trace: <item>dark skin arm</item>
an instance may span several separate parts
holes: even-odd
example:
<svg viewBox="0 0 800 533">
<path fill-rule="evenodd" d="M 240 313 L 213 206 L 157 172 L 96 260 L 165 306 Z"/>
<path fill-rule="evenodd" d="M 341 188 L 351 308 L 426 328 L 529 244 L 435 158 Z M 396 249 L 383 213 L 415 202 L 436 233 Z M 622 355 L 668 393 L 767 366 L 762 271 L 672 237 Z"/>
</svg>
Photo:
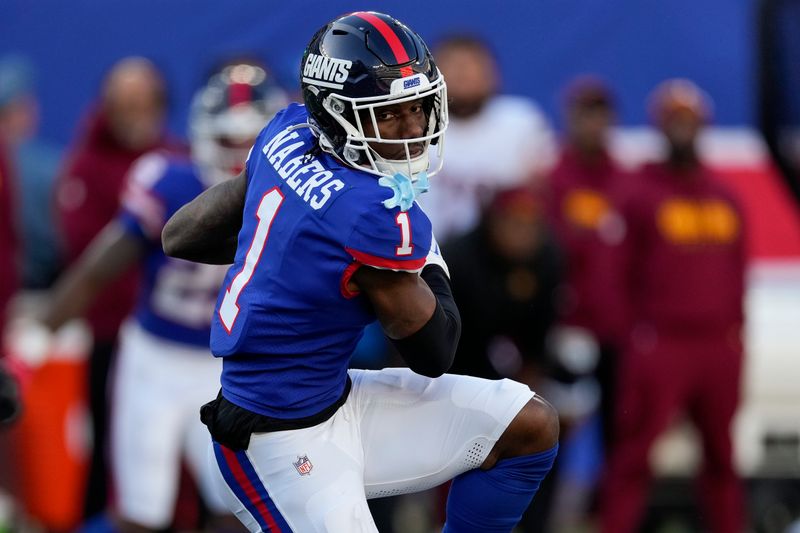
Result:
<svg viewBox="0 0 800 533">
<path fill-rule="evenodd" d="M 418 274 L 377 269 L 363 266 L 356 271 L 351 280 L 370 302 L 386 335 L 393 339 L 401 339 L 407 337 L 420 330 L 431 318 L 436 306 L 436 298 L 426 283 Z"/>
<path fill-rule="evenodd" d="M 247 177 L 244 170 L 238 177 L 220 183 L 207 190 L 177 211 L 167 222 L 162 232 L 162 244 L 165 253 L 169 256 L 200 263 L 215 264 L 230 264 L 234 261 L 237 245 L 238 232 L 241 228 L 243 211 L 247 186 Z"/>
<path fill-rule="evenodd" d="M 52 296 L 37 318 L 49 329 L 55 330 L 71 319 L 80 316 L 94 301 L 99 292 L 140 260 L 146 252 L 146 244 L 141 240 L 129 234 L 116 222 L 112 221 L 99 233 L 73 266 L 59 279 L 52 291 Z"/>
</svg>

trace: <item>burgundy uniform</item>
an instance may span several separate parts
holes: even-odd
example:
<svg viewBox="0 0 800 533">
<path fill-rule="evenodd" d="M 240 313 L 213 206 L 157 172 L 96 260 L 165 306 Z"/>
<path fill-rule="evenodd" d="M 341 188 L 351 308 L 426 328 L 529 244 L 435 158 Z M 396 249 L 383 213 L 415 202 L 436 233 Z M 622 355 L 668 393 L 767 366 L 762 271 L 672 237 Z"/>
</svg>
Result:
<svg viewBox="0 0 800 533">
<path fill-rule="evenodd" d="M 138 151 L 129 149 L 116 142 L 102 113 L 92 116 L 85 134 L 72 149 L 65 168 L 56 182 L 56 216 L 64 246 L 64 258 L 67 265 L 77 260 L 92 240 L 117 213 L 121 194 L 129 168 L 138 157 L 149 151 L 167 145 L 161 142 Z M 138 285 L 139 267 L 135 267 L 110 283 L 97 296 L 85 314 L 94 335 L 94 344 L 89 358 L 88 381 L 90 410 L 94 439 L 84 507 L 85 517 L 92 516 L 105 508 L 107 475 L 105 467 L 107 410 L 107 378 L 120 324 L 132 311 Z"/>
<path fill-rule="evenodd" d="M 58 178 L 56 210 L 64 246 L 65 259 L 68 265 L 77 259 L 92 240 L 116 214 L 119 206 L 119 199 L 129 167 L 139 156 L 159 146 L 152 146 L 142 150 L 130 150 L 116 143 L 101 112 L 91 118 L 87 133 L 73 149 L 67 161 L 67 166 Z M 96 339 L 105 342 L 114 341 L 120 325 L 132 308 L 137 288 L 138 270 L 133 270 L 112 283 L 98 295 L 86 314 Z"/>
<path fill-rule="evenodd" d="M 618 209 L 619 196 L 625 182 L 624 174 L 606 153 L 600 153 L 596 159 L 588 160 L 570 147 L 566 147 L 551 175 L 551 221 L 564 252 L 567 266 L 562 322 L 585 328 L 597 336 L 601 343 L 617 344 L 623 326 L 624 314 L 620 308 L 619 248 L 624 235 L 624 225 Z"/>
<path fill-rule="evenodd" d="M 12 165 L 5 145 L 0 142 L 0 249 L 2 256 L 0 263 L 0 329 L 4 322 L 7 304 L 18 287 L 19 274 L 18 269 L 18 259 L 19 245 L 15 227 L 14 209 L 15 185 Z"/>
<path fill-rule="evenodd" d="M 625 325 L 625 314 L 620 261 L 620 250 L 624 234 L 624 223 L 619 210 L 620 196 L 629 176 L 623 172 L 604 150 L 590 158 L 568 145 L 563 150 L 558 164 L 551 174 L 551 222 L 565 256 L 566 272 L 560 299 L 560 320 L 562 324 L 581 327 L 594 335 L 599 347 L 599 357 L 594 375 L 601 388 L 599 411 L 601 417 L 603 442 L 606 449 L 614 445 L 613 427 L 612 423 L 617 360 Z"/>
<path fill-rule="evenodd" d="M 704 447 L 704 464 L 700 477 L 700 490 L 706 522 L 714 533 L 740 532 L 743 525 L 743 496 L 732 465 L 731 422 L 738 402 L 742 356 L 740 333 L 743 318 L 744 230 L 741 212 L 733 198 L 703 165 L 679 172 L 665 164 L 646 165 L 635 179 L 623 208 L 627 229 L 623 254 L 626 259 L 626 293 L 631 321 L 629 338 L 621 360 L 615 422 L 616 445 L 610 451 L 603 503 L 603 532 L 626 533 L 636 531 L 644 509 L 650 477 L 647 455 L 654 441 L 680 413 L 686 415 L 698 428 Z"/>
</svg>

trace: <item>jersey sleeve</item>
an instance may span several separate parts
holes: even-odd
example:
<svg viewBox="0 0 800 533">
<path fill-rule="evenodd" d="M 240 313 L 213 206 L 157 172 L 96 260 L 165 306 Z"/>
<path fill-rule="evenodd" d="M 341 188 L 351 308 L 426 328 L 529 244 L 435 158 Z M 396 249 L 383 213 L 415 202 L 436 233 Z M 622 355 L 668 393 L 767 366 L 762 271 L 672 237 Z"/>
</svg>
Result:
<svg viewBox="0 0 800 533">
<path fill-rule="evenodd" d="M 117 219 L 128 233 L 149 241 L 160 240 L 161 231 L 169 215 L 169 208 L 159 186 L 168 168 L 167 158 L 161 154 L 147 154 L 136 161 L 129 172 L 120 202 L 121 207 Z"/>
<path fill-rule="evenodd" d="M 422 269 L 431 246 L 432 236 L 431 223 L 423 211 L 415 204 L 407 212 L 396 209 L 389 210 L 377 203 L 373 208 L 365 210 L 357 219 L 345 246 L 346 251 L 359 263 L 377 268 L 399 271 L 417 272 Z"/>
<path fill-rule="evenodd" d="M 255 166 L 255 161 L 264 143 L 264 138 L 267 128 L 264 128 L 256 138 L 253 145 L 250 149 L 246 158 L 244 167 L 246 172 L 248 184 L 255 173 L 254 164 Z M 256 152 L 256 157 L 253 156 L 254 152 Z"/>
</svg>

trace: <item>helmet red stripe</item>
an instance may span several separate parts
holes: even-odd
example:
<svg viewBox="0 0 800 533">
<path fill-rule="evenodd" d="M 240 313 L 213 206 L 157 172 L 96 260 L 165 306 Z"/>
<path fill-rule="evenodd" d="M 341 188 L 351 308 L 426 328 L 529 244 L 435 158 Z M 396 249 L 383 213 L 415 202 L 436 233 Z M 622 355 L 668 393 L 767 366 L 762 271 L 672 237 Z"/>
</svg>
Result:
<svg viewBox="0 0 800 533">
<path fill-rule="evenodd" d="M 368 22 L 375 27 L 388 43 L 398 63 L 405 63 L 410 61 L 408 54 L 394 30 L 382 20 L 371 13 L 365 12 L 357 12 L 352 14 Z M 404 77 L 409 76 L 414 72 L 411 68 L 402 68 L 401 73 Z"/>
<path fill-rule="evenodd" d="M 253 100 L 252 95 L 252 86 L 247 83 L 232 83 L 229 88 L 229 105 L 232 106 L 243 103 L 249 103 Z"/>
</svg>

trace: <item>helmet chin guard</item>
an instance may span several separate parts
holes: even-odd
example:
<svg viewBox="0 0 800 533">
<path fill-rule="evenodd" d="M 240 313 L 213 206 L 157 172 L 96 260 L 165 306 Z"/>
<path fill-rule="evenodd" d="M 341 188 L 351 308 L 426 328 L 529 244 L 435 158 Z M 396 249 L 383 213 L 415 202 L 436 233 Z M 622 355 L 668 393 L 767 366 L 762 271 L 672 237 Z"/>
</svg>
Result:
<svg viewBox="0 0 800 533">
<path fill-rule="evenodd" d="M 410 90 L 399 89 L 388 97 L 381 96 L 362 98 L 349 98 L 342 95 L 330 94 L 323 102 L 323 107 L 346 132 L 346 139 L 342 153 L 347 163 L 377 175 L 392 175 L 399 172 L 411 177 L 427 170 L 430 177 L 440 170 L 444 143 L 442 138 L 447 125 L 447 112 L 446 85 L 440 73 L 434 83 L 430 83 L 423 75 L 417 74 L 412 78 L 398 79 L 393 82 L 392 86 L 412 85 Z M 405 139 L 388 139 L 381 137 L 377 122 L 376 111 L 383 107 L 426 98 L 430 102 L 426 130 L 424 136 Z M 385 159 L 369 145 L 372 143 L 404 145 L 405 159 Z M 439 154 L 437 168 L 429 170 L 429 147 L 435 139 Z M 362 119 L 364 115 L 371 121 L 375 136 L 369 137 L 365 134 Z M 422 153 L 413 157 L 411 147 L 415 144 L 423 144 Z M 348 118 L 355 117 L 352 123 Z"/>
</svg>

